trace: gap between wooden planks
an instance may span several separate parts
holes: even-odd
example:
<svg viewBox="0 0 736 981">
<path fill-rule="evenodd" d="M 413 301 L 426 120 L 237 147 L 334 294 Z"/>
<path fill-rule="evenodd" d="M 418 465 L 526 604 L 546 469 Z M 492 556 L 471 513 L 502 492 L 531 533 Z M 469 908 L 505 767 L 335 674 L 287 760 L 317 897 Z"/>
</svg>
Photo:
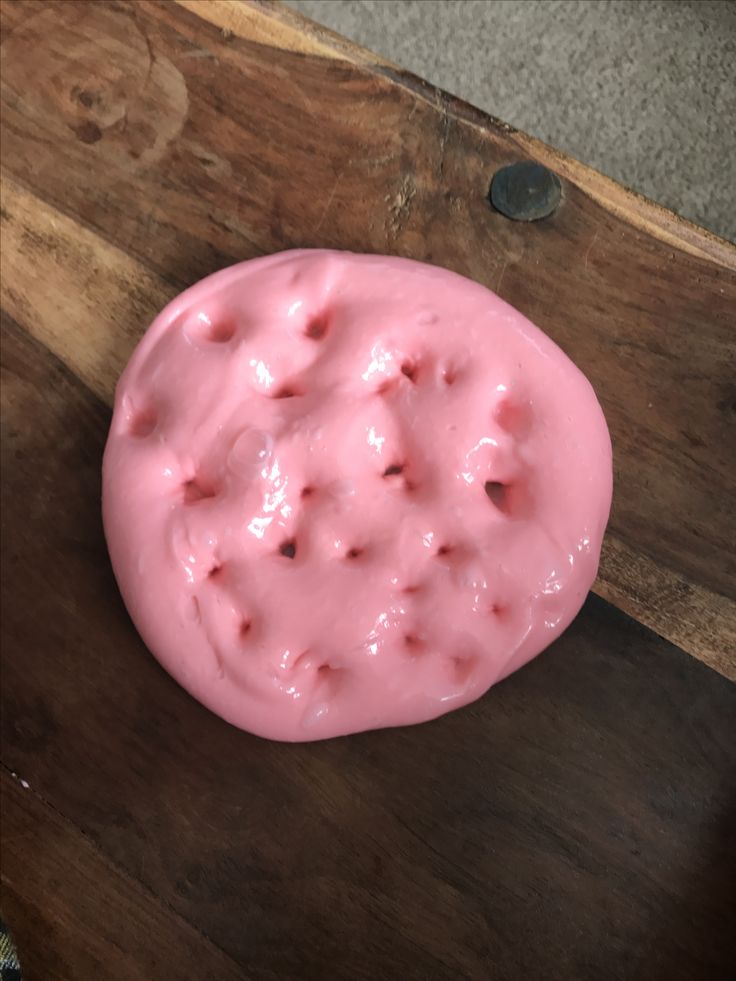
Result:
<svg viewBox="0 0 736 981">
<path fill-rule="evenodd" d="M 4 176 L 2 192 L 3 204 L 2 229 L 4 260 L 1 294 L 3 309 L 61 360 L 104 402 L 111 406 L 115 383 L 143 330 L 178 290 L 138 261 Z M 612 535 L 606 536 L 599 575 L 594 591 L 646 626 L 736 682 L 736 603 L 675 573 Z M 75 296 L 74 330 L 65 329 L 66 318 L 59 316 L 58 296 Z M 100 311 L 104 306 L 107 330 L 100 330 Z M 33 287 L 43 281 L 44 290 Z"/>
</svg>

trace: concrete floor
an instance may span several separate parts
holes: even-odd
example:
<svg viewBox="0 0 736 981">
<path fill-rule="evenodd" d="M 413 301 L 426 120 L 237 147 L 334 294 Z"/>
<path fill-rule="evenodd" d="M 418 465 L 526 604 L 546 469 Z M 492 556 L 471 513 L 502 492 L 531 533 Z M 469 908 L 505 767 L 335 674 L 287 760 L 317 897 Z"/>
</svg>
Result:
<svg viewBox="0 0 736 981">
<path fill-rule="evenodd" d="M 736 239 L 736 3 L 731 0 L 289 0 L 292 7 L 496 116 L 540 138 L 722 236 Z"/>
</svg>

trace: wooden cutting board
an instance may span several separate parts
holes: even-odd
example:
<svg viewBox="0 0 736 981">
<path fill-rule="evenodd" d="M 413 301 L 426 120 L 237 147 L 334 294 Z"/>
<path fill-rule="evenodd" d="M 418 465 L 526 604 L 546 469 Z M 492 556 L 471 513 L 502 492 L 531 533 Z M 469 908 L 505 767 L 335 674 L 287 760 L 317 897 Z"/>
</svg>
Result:
<svg viewBox="0 0 736 981">
<path fill-rule="evenodd" d="M 234 2 L 34 2 L 2 5 L 3 614 L 2 731 L 3 906 L 28 979 L 419 979 L 726 978 L 733 967 L 736 787 L 735 365 L 736 249 L 510 127 L 277 6 Z M 100 463 L 115 380 L 138 338 L 163 304 L 183 287 L 234 261 L 299 245 L 399 254 L 445 266 L 490 286 L 549 333 L 592 379 L 606 413 L 614 442 L 616 494 L 599 580 L 577 622 L 548 652 L 472 706 L 428 725 L 300 746 L 269 744 L 229 727 L 190 699 L 149 656 L 126 615 L 110 571 L 99 517 Z M 563 201 L 552 217 L 530 224 L 510 221 L 488 205 L 489 180 L 502 165 L 527 158 L 542 162 L 560 177 Z"/>
</svg>

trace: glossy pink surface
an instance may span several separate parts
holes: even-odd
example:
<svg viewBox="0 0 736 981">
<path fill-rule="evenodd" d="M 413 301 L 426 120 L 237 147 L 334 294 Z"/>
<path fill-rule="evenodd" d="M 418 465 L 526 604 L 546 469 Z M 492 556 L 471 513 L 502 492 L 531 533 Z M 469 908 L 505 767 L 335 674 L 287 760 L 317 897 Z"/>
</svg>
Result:
<svg viewBox="0 0 736 981">
<path fill-rule="evenodd" d="M 285 740 L 317 739 L 377 727 L 420 722 L 465 705 L 542 650 L 572 621 L 594 580 L 611 498 L 611 446 L 603 414 L 585 377 L 547 337 L 493 293 L 448 271 L 402 259 L 302 250 L 243 263 L 206 278 L 172 302 L 148 329 L 119 381 L 104 463 L 103 517 L 113 566 L 129 612 L 152 653 L 183 686 L 221 717 L 258 735 Z"/>
</svg>

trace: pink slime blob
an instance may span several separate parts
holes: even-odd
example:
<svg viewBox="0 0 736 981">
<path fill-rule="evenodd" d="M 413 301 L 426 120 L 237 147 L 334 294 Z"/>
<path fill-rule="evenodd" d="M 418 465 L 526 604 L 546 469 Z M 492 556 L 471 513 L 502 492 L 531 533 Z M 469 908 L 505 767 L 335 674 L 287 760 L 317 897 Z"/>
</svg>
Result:
<svg viewBox="0 0 736 981">
<path fill-rule="evenodd" d="M 574 619 L 594 579 L 612 494 L 611 446 L 604 418 L 589 382 L 553 342 L 494 293 L 451 272 L 403 259 L 322 251 L 296 251 L 245 262 L 206 278 L 170 303 L 146 332 L 119 381 L 104 462 L 103 513 L 112 564 L 128 609 L 145 642 L 161 663 L 192 695 L 229 722 L 262 736 L 283 740 L 314 740 L 372 728 L 422 722 L 471 702 L 545 648 Z"/>
</svg>

